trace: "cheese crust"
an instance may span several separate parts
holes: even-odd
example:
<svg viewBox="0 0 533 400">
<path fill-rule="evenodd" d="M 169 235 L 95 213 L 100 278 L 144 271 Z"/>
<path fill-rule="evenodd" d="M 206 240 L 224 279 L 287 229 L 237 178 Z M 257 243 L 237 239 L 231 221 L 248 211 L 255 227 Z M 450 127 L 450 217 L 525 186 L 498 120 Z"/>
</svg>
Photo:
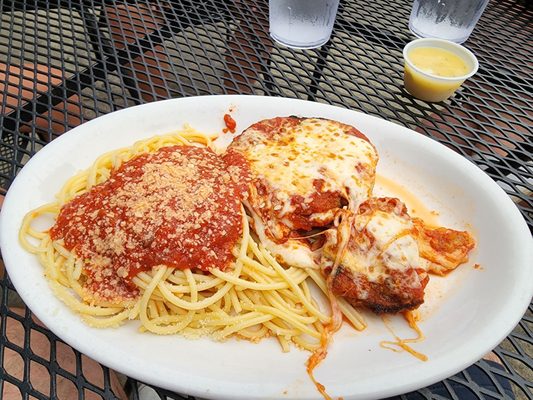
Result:
<svg viewBox="0 0 533 400">
<path fill-rule="evenodd" d="M 316 265 L 310 250 L 302 248 L 308 245 L 305 240 L 297 240 L 313 229 L 325 227 L 331 224 L 339 210 L 346 208 L 354 210 L 371 195 L 375 179 L 375 170 L 378 160 L 377 150 L 364 135 L 354 127 L 332 120 L 315 118 L 279 117 L 255 123 L 234 139 L 229 148 L 242 154 L 249 164 L 252 177 L 248 207 L 254 217 L 254 226 L 263 243 L 282 261 L 288 262 L 285 248 L 302 253 L 297 260 L 292 259 L 290 264 L 308 267 Z"/>
</svg>

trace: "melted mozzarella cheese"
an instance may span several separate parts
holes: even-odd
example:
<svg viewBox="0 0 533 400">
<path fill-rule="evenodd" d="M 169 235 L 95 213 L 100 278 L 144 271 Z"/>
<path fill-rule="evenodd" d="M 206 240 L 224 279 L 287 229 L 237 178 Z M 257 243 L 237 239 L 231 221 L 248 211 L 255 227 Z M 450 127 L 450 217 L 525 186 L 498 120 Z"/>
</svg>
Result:
<svg viewBox="0 0 533 400">
<path fill-rule="evenodd" d="M 355 229 L 359 232 L 367 232 L 374 238 L 370 247 L 365 246 L 366 242 L 362 242 L 355 248 L 349 249 L 343 257 L 342 264 L 357 273 L 364 274 L 371 281 L 378 281 L 387 277 L 387 269 L 404 272 L 411 268 L 419 268 L 423 266 L 420 262 L 418 244 L 411 232 L 413 225 L 409 217 L 381 211 L 377 211 L 369 218 L 356 218 Z M 413 288 L 420 285 L 419 281 L 411 283 Z"/>
<path fill-rule="evenodd" d="M 381 254 L 382 261 L 388 268 L 401 271 L 405 271 L 409 268 L 418 268 L 420 264 L 419 261 L 419 254 L 417 242 L 411 235 L 405 235 L 393 241 Z"/>
<path fill-rule="evenodd" d="M 319 267 L 315 260 L 315 256 L 311 249 L 301 242 L 294 239 L 289 239 L 280 244 L 276 243 L 269 239 L 265 232 L 265 226 L 256 213 L 251 212 L 254 223 L 254 230 L 263 246 L 279 261 L 286 265 L 301 268 L 310 268 L 315 269 Z"/>
<path fill-rule="evenodd" d="M 249 128 L 246 132 L 244 151 L 255 176 L 265 179 L 276 193 L 277 198 L 283 203 L 282 211 L 287 212 L 292 209 L 290 202 L 292 196 L 299 195 L 306 198 L 306 194 L 312 194 L 317 190 L 314 186 L 315 180 L 323 180 L 324 184 L 322 191 L 340 191 L 350 202 L 354 210 L 368 198 L 373 187 L 375 172 L 378 156 L 374 146 L 364 139 L 344 132 L 342 124 L 336 124 L 329 120 L 315 119 L 305 119 L 299 124 L 284 131 L 282 135 L 270 136 L 261 131 Z"/>
</svg>

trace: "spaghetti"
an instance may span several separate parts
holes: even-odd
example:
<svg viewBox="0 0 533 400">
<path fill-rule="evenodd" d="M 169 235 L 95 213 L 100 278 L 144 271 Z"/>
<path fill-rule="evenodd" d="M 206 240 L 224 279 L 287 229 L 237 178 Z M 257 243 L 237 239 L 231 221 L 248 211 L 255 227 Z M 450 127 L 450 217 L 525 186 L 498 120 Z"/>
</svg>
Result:
<svg viewBox="0 0 533 400">
<path fill-rule="evenodd" d="M 20 242 L 25 249 L 37 255 L 44 268 L 45 275 L 56 295 L 88 324 L 95 327 L 116 327 L 130 320 L 139 320 L 141 330 L 159 334 L 181 334 L 192 339 L 206 335 L 218 340 L 223 340 L 234 336 L 255 342 L 270 336 L 276 337 L 284 351 L 288 351 L 291 344 L 313 352 L 319 348 L 325 327 L 331 322 L 331 311 L 324 305 L 328 290 L 326 280 L 319 271 L 283 266 L 256 240 L 249 224 L 250 219 L 243 207 L 239 205 L 239 238 L 230 250 L 233 259 L 223 267 L 209 267 L 187 263 L 180 265 L 175 262 L 154 262 L 146 269 L 133 268 L 118 275 L 125 281 L 122 292 L 114 291 L 106 294 L 102 287 L 91 285 L 95 280 L 91 268 L 94 261 L 68 240 L 68 235 L 56 227 L 43 231 L 36 230 L 33 226 L 35 219 L 43 217 L 52 218 L 57 222 L 63 210 L 88 193 L 102 187 L 111 180 L 117 180 L 118 172 L 148 154 L 157 154 L 165 149 L 186 147 L 208 149 L 213 138 L 188 128 L 177 133 L 155 137 L 135 143 L 132 147 L 121 149 L 104 154 L 88 169 L 69 179 L 57 195 L 56 201 L 33 210 L 26 215 L 20 231 Z M 357 329 L 363 330 L 366 324 L 360 314 L 343 299 L 338 299 L 338 306 L 346 318 Z M 326 295 L 321 299 L 311 287 L 315 285 Z"/>
</svg>

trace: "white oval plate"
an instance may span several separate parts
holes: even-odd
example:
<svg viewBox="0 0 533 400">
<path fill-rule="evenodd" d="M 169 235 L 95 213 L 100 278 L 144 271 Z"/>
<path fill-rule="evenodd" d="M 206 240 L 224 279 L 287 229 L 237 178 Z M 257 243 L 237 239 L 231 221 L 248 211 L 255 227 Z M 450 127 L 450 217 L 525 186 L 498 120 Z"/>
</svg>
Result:
<svg viewBox="0 0 533 400">
<path fill-rule="evenodd" d="M 429 207 L 440 212 L 440 221 L 447 226 L 472 230 L 478 243 L 470 261 L 445 279 L 432 278 L 422 313 L 421 327 L 427 338 L 414 348 L 430 357 L 428 362 L 422 362 L 405 353 L 395 353 L 380 347 L 379 342 L 392 338 L 380 318 L 367 314 L 369 328 L 361 333 L 345 327 L 337 334 L 326 359 L 317 369 L 316 376 L 332 395 L 352 399 L 385 397 L 421 388 L 450 376 L 478 360 L 503 340 L 518 322 L 529 304 L 533 291 L 533 255 L 531 238 L 525 222 L 516 207 L 502 189 L 477 167 L 449 149 L 422 135 L 384 120 L 342 108 L 291 99 L 248 96 L 211 96 L 175 99 L 130 108 L 106 115 L 75 128 L 49 144 L 29 161 L 13 183 L 3 205 L 0 231 L 2 252 L 10 277 L 22 298 L 40 320 L 67 343 L 101 363 L 132 377 L 175 391 L 207 398 L 238 399 L 321 399 L 307 375 L 304 364 L 309 354 L 295 348 L 285 355 L 273 339 L 256 344 L 235 340 L 219 343 L 207 339 L 187 340 L 179 336 L 159 336 L 137 332 L 138 322 L 131 322 L 117 329 L 94 329 L 87 326 L 52 294 L 36 257 L 22 250 L 17 237 L 23 216 L 30 210 L 52 200 L 65 181 L 76 172 L 89 166 L 100 155 L 109 150 L 131 145 L 137 140 L 176 130 L 186 123 L 201 131 L 218 133 L 223 129 L 222 117 L 230 108 L 240 130 L 261 119 L 291 115 L 326 117 L 356 126 L 372 140 L 381 155 L 378 173 L 406 187 Z M 403 337 L 412 335 L 401 318 L 393 318 L 394 329 Z M 481 269 L 472 268 L 476 262 Z"/>
</svg>

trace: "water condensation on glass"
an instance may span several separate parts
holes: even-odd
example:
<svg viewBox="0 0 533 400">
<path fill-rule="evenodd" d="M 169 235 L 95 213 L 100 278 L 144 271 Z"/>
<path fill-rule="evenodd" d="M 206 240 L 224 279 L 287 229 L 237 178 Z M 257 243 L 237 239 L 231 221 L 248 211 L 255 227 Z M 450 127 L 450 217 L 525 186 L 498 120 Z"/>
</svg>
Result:
<svg viewBox="0 0 533 400">
<path fill-rule="evenodd" d="M 489 0 L 414 0 L 409 23 L 409 27 L 414 34 L 419 37 L 433 37 L 450 40 L 459 43 L 464 42 L 470 35 L 486 6 Z"/>
<path fill-rule="evenodd" d="M 270 33 L 273 38 L 280 43 L 291 47 L 304 48 L 312 48 L 321 46 L 328 41 L 332 31 L 339 2 L 339 0 L 269 0 L 270 14 Z"/>
<path fill-rule="evenodd" d="M 296 0 L 298 1 L 288 2 L 293 4 L 287 6 L 289 13 L 289 23 L 296 24 L 308 23 L 314 26 L 325 26 L 331 21 L 333 6 L 332 2 L 322 2 L 318 1 L 313 4 L 313 1 L 303 0 Z"/>
</svg>

